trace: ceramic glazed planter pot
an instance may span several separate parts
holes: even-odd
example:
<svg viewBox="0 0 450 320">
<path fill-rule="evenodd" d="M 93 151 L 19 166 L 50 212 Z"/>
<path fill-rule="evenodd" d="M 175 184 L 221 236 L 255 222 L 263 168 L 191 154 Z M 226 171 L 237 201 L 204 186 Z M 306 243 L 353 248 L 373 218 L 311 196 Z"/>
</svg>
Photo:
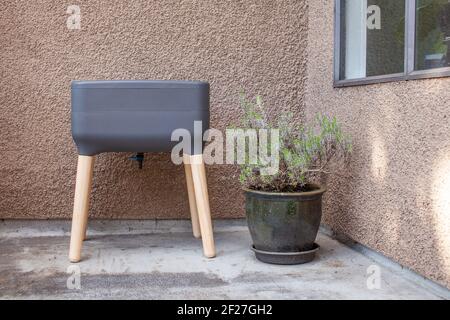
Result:
<svg viewBox="0 0 450 320">
<path fill-rule="evenodd" d="M 300 264 L 312 261 L 319 246 L 314 242 L 319 229 L 322 213 L 322 196 L 327 189 L 316 185 L 310 185 L 311 191 L 298 193 L 273 193 L 244 189 L 246 197 L 246 214 L 249 228 L 253 243 L 253 249 L 258 260 L 268 263 L 277 264 Z"/>
</svg>

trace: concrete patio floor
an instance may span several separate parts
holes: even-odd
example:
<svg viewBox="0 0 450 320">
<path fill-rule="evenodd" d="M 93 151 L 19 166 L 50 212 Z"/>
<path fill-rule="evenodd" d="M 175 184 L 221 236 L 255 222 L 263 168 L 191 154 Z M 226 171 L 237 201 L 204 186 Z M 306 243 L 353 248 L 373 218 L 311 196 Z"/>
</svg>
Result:
<svg viewBox="0 0 450 320">
<path fill-rule="evenodd" d="M 70 264 L 67 260 L 70 222 L 66 221 L 0 221 L 0 298 L 5 299 L 441 299 L 447 297 L 406 278 L 400 273 L 385 266 L 321 233 L 317 240 L 321 248 L 315 261 L 309 264 L 294 266 L 282 266 L 268 265 L 257 261 L 249 248 L 251 241 L 244 222 L 239 221 L 215 221 L 215 232 L 217 255 L 216 259 L 207 259 L 202 256 L 201 241 L 191 237 L 189 222 L 183 221 L 93 221 L 89 227 L 89 238 L 84 245 L 82 263 Z M 367 288 L 368 268 L 375 265 L 380 268 L 380 289 Z M 70 276 L 74 277 L 79 270 L 81 289 L 68 289 L 67 283 Z"/>
</svg>

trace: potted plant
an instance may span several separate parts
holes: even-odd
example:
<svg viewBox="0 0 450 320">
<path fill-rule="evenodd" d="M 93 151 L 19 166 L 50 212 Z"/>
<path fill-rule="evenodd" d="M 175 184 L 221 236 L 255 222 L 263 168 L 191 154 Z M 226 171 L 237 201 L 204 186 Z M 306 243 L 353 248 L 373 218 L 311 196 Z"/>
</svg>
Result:
<svg viewBox="0 0 450 320">
<path fill-rule="evenodd" d="M 249 129 L 279 129 L 278 147 L 279 165 L 276 174 L 263 175 L 261 163 L 252 164 L 247 161 L 241 165 L 240 183 L 242 183 L 246 199 L 246 214 L 249 228 L 253 242 L 253 250 L 260 261 L 277 264 L 297 264 L 309 262 L 314 259 L 315 253 L 319 247 L 315 242 L 320 225 L 322 213 L 322 196 L 326 190 L 324 186 L 317 182 L 325 171 L 331 160 L 345 160 L 351 152 L 351 144 L 349 139 L 343 132 L 336 119 L 319 114 L 309 126 L 296 122 L 291 113 L 284 113 L 273 121 L 269 120 L 260 95 L 251 101 L 242 94 L 241 103 L 244 110 L 243 127 Z"/>
</svg>

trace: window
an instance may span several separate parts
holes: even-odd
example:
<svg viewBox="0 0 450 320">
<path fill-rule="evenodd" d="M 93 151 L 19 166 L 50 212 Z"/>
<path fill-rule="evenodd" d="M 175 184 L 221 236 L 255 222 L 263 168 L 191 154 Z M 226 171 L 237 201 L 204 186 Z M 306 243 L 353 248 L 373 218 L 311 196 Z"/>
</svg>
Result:
<svg viewBox="0 0 450 320">
<path fill-rule="evenodd" d="M 450 0 L 336 0 L 335 53 L 335 86 L 344 86 L 442 76 L 450 76 Z"/>
<path fill-rule="evenodd" d="M 419 0 L 416 7 L 415 56 L 415 70 L 422 70 L 446 67 L 450 67 L 450 0 Z"/>
</svg>

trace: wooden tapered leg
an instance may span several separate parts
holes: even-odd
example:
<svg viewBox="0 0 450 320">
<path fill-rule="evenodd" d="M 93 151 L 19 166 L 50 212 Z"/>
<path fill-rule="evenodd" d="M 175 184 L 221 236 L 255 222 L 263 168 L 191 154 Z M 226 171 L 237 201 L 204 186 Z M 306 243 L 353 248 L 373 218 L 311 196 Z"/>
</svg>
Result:
<svg viewBox="0 0 450 320">
<path fill-rule="evenodd" d="M 190 155 L 189 160 L 191 166 L 194 188 L 200 227 L 203 246 L 204 255 L 210 259 L 216 256 L 212 225 L 209 202 L 205 168 L 202 155 Z"/>
<path fill-rule="evenodd" d="M 193 233 L 195 238 L 200 238 L 201 234 L 198 214 L 194 188 L 191 166 L 189 162 L 189 155 L 183 155 L 183 159 L 185 171 L 188 194 L 190 210 Z"/>
<path fill-rule="evenodd" d="M 70 246 L 69 258 L 71 262 L 79 262 L 81 258 L 82 243 L 85 237 L 88 215 L 89 205 L 89 201 L 92 183 L 94 160 L 94 156 L 84 156 L 80 155 L 78 159 L 76 183 L 73 212 L 72 223 Z"/>
</svg>

